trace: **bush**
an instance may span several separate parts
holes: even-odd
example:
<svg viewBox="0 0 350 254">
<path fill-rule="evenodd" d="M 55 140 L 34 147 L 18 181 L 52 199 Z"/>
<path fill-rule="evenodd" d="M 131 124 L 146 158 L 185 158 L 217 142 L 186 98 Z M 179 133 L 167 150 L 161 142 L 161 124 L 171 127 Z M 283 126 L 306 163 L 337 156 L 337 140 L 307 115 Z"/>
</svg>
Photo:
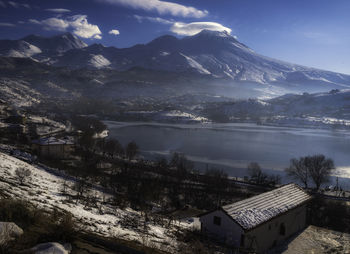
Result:
<svg viewBox="0 0 350 254">
<path fill-rule="evenodd" d="M 16 177 L 22 186 L 26 181 L 28 181 L 30 178 L 32 173 L 31 170 L 26 168 L 20 167 L 15 170 L 15 175 Z"/>
<path fill-rule="evenodd" d="M 57 211 L 50 212 L 35 208 L 34 206 L 26 202 L 8 199 L 0 200 L 0 221 L 14 222 L 16 224 L 24 230 L 24 234 L 15 242 L 10 243 L 10 247 L 6 250 L 0 250 L 0 254 L 5 253 L 14 253 L 12 252 L 8 252 L 8 249 L 14 251 L 26 249 L 42 242 L 68 242 L 74 240 L 76 233 L 76 228 L 71 214 Z"/>
</svg>

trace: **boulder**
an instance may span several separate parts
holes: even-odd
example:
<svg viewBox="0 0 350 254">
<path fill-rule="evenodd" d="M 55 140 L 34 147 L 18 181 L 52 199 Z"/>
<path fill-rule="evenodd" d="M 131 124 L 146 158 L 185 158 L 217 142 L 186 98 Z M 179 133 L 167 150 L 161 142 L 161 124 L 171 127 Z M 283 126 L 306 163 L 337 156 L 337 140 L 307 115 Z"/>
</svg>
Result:
<svg viewBox="0 0 350 254">
<path fill-rule="evenodd" d="M 15 239 L 23 234 L 23 230 L 13 222 L 0 222 L 0 246 L 6 245 L 9 242 L 15 240 Z"/>
<path fill-rule="evenodd" d="M 63 245 L 59 243 L 53 242 L 48 242 L 50 243 L 45 243 L 39 244 L 34 247 L 30 249 L 30 251 L 35 253 L 36 254 L 70 254 L 72 248 L 70 244 L 65 244 Z"/>
</svg>

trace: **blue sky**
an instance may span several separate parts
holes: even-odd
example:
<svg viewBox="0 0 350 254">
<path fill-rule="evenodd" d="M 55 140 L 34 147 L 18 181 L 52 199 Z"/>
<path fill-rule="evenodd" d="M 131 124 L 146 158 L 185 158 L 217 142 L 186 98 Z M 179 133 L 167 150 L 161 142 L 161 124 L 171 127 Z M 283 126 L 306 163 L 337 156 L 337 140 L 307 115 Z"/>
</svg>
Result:
<svg viewBox="0 0 350 254">
<path fill-rule="evenodd" d="M 252 49 L 261 54 L 278 59 L 313 67 L 350 74 L 350 1 L 346 0 L 209 0 L 104 0 L 16 0 L 12 1 L 0 0 L 0 39 L 18 39 L 29 34 L 52 35 L 68 31 L 74 33 L 89 44 L 96 43 L 101 43 L 107 46 L 128 47 L 138 43 L 146 43 L 160 35 L 171 34 L 179 37 L 193 34 L 203 28 L 228 31 Z"/>
</svg>

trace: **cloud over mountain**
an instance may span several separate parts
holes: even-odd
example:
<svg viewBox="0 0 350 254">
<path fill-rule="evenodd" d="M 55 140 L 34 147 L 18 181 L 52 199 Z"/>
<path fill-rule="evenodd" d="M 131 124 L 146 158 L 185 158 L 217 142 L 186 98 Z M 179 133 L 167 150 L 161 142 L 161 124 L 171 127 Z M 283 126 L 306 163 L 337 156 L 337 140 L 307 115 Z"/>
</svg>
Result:
<svg viewBox="0 0 350 254">
<path fill-rule="evenodd" d="M 38 25 L 42 25 L 46 30 L 65 31 L 69 29 L 72 30 L 72 33 L 80 37 L 84 38 L 88 38 L 101 39 L 102 33 L 97 25 L 92 24 L 88 23 L 87 15 L 75 15 L 67 18 L 51 18 L 45 19 L 40 21 L 35 19 L 29 19 L 30 23 Z"/>
<path fill-rule="evenodd" d="M 176 34 L 180 35 L 191 36 L 200 32 L 203 30 L 220 31 L 225 31 L 229 34 L 230 34 L 232 30 L 231 29 L 220 24 L 215 22 L 195 22 L 189 23 L 175 22 L 170 29 L 170 31 Z"/>
</svg>

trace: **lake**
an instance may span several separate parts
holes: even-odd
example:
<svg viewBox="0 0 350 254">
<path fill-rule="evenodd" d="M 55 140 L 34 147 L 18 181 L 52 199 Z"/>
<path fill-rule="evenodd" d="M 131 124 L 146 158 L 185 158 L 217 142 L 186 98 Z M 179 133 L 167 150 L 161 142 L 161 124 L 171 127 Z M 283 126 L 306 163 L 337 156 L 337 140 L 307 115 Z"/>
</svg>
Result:
<svg viewBox="0 0 350 254">
<path fill-rule="evenodd" d="M 333 175 L 347 179 L 338 179 L 342 186 L 350 186 L 350 162 L 350 133 L 346 131 L 334 130 L 317 130 L 300 128 L 278 127 L 262 126 L 254 124 L 175 124 L 115 122 L 105 121 L 110 131 L 108 135 L 117 139 L 124 145 L 133 140 L 137 143 L 143 156 L 148 159 L 153 159 L 163 156 L 169 158 L 174 151 L 183 153 L 191 160 L 195 162 L 198 168 L 214 167 L 224 169 L 229 175 L 241 177 L 247 175 L 246 167 L 249 162 L 258 162 L 266 173 L 280 174 L 283 178 L 283 182 L 291 181 L 285 175 L 283 169 L 289 166 L 290 159 L 308 155 L 321 154 L 333 159 L 337 168 Z M 334 184 L 335 178 L 331 180 Z"/>
</svg>

